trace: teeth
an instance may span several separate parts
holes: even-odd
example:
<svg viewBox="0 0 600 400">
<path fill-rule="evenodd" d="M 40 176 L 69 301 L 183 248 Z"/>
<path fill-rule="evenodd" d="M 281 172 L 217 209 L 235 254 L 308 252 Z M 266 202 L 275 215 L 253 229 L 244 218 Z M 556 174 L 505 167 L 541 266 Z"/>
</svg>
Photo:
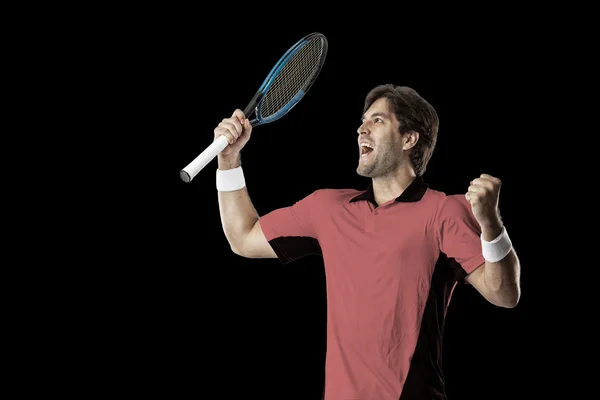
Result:
<svg viewBox="0 0 600 400">
<path fill-rule="evenodd" d="M 362 143 L 359 145 L 373 149 L 373 146 L 367 143 Z"/>
</svg>

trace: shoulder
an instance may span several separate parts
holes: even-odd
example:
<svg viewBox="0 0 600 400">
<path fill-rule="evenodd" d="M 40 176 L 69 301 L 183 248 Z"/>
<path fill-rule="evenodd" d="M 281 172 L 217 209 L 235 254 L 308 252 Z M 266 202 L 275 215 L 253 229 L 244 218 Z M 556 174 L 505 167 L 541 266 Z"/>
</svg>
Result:
<svg viewBox="0 0 600 400">
<path fill-rule="evenodd" d="M 453 194 L 451 195 L 444 195 L 441 199 L 436 213 L 435 222 L 436 226 L 440 229 L 452 230 L 455 234 L 463 227 L 467 228 L 471 230 L 478 231 L 478 224 L 475 218 L 470 204 L 464 194 Z"/>
<path fill-rule="evenodd" d="M 437 220 L 442 220 L 450 218 L 470 218 L 472 213 L 470 205 L 464 194 L 450 194 L 437 190 L 429 188 L 426 193 L 425 200 L 431 203 L 431 207 L 435 212 L 435 216 Z"/>
<path fill-rule="evenodd" d="M 332 204 L 338 204 L 346 202 L 364 192 L 361 190 L 345 188 L 324 188 L 316 190 L 312 193 L 313 198 L 317 199 L 320 201 L 328 202 Z"/>
<path fill-rule="evenodd" d="M 330 210 L 348 202 L 354 197 L 361 193 L 361 191 L 350 189 L 343 189 L 321 188 L 312 191 L 295 202 L 292 208 L 310 208 L 314 212 L 320 210 Z"/>
<path fill-rule="evenodd" d="M 450 215 L 461 216 L 468 216 L 471 212 L 471 206 L 464 194 L 454 194 L 445 196 L 444 200 L 441 205 L 441 210 L 445 213 Z"/>
</svg>

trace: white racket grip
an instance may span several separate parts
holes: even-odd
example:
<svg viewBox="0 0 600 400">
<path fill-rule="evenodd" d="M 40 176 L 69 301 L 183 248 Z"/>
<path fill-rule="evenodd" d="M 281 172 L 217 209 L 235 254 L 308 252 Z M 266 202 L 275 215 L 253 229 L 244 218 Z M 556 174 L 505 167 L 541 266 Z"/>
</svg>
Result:
<svg viewBox="0 0 600 400">
<path fill-rule="evenodd" d="M 185 168 L 180 171 L 180 177 L 184 182 L 188 183 L 215 157 L 229 144 L 226 136 L 220 136 L 190 163 Z"/>
</svg>

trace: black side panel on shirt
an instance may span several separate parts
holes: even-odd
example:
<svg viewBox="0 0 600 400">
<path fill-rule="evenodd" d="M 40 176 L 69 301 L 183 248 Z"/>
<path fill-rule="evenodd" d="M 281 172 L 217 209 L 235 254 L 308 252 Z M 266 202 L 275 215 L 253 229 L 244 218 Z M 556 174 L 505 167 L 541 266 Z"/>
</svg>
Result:
<svg viewBox="0 0 600 400">
<path fill-rule="evenodd" d="M 306 237 L 279 237 L 268 241 L 281 262 L 285 264 L 302 257 L 310 255 L 317 255 L 322 256 L 322 250 L 317 239 Z"/>
<path fill-rule="evenodd" d="M 406 381 L 399 400 L 447 400 L 442 369 L 442 340 L 445 312 L 455 283 L 464 277 L 464 269 L 454 260 L 441 253 L 435 268 L 432 278 L 431 287 L 424 312 L 418 340 Z"/>
</svg>

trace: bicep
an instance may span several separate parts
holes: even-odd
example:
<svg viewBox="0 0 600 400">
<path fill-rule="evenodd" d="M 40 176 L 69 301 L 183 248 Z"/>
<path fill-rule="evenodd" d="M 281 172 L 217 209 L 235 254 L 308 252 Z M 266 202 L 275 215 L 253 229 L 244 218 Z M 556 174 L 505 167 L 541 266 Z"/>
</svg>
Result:
<svg viewBox="0 0 600 400">
<path fill-rule="evenodd" d="M 266 238 L 263 232 L 259 221 L 256 222 L 244 240 L 238 254 L 244 257 L 251 258 L 277 258 L 276 254 Z"/>
</svg>

